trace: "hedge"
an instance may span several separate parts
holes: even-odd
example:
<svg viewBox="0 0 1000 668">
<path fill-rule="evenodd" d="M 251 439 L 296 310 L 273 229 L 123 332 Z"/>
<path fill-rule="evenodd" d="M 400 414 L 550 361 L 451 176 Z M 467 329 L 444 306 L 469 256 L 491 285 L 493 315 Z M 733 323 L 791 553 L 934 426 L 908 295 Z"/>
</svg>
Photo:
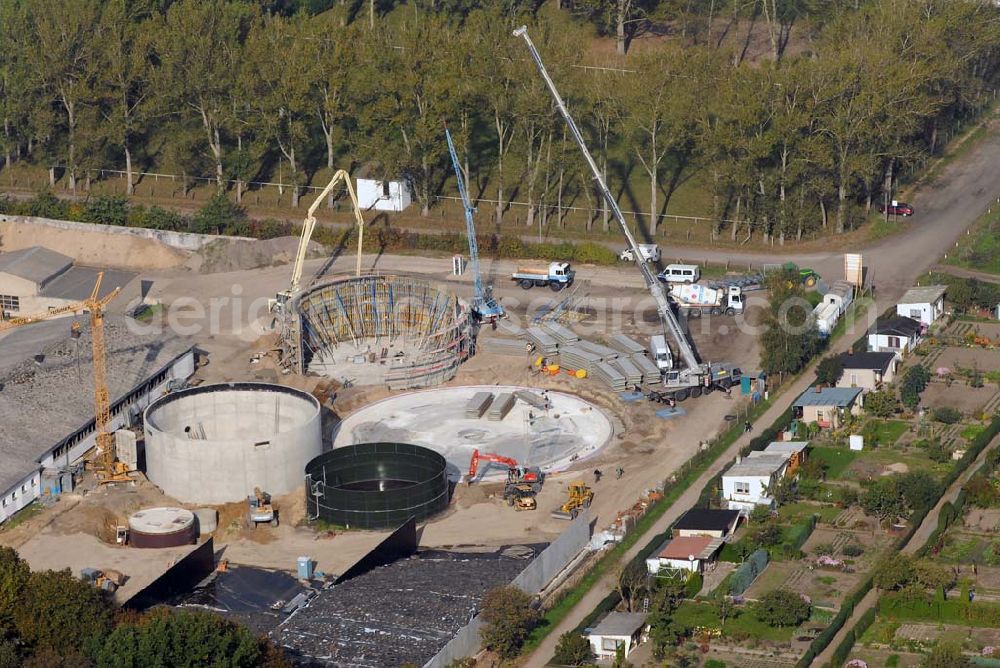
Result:
<svg viewBox="0 0 1000 668">
<path fill-rule="evenodd" d="M 928 621 L 987 627 L 1000 626 L 1000 603 L 981 601 L 970 602 L 960 597 L 943 600 L 904 600 L 895 592 L 882 597 L 879 606 L 879 613 L 886 617 L 899 620 Z"/>
<path fill-rule="evenodd" d="M 766 549 L 761 548 L 752 553 L 748 557 L 738 568 L 733 571 L 730 583 L 730 593 L 734 596 L 740 596 L 749 588 L 766 566 L 769 560 L 769 555 Z"/>
<path fill-rule="evenodd" d="M 788 538 L 781 546 L 787 551 L 799 551 L 811 535 L 814 530 L 817 523 L 817 515 L 813 514 L 801 522 L 790 527 L 786 534 Z"/>
</svg>

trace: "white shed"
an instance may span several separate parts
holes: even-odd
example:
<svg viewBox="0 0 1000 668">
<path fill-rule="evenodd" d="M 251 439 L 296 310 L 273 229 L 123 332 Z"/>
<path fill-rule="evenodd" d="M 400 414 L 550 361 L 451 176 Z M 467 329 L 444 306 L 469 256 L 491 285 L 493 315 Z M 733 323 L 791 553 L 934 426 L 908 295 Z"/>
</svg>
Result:
<svg viewBox="0 0 1000 668">
<path fill-rule="evenodd" d="M 917 287 L 909 289 L 897 304 L 896 314 L 914 319 L 926 325 L 930 325 L 943 314 L 944 295 L 947 286 L 939 285 L 923 287 Z"/>
<path fill-rule="evenodd" d="M 598 660 L 613 660 L 616 656 L 619 646 L 623 649 L 625 659 L 644 638 L 646 627 L 646 613 L 610 612 L 597 626 L 590 630 L 587 636 L 592 649 Z"/>
<path fill-rule="evenodd" d="M 357 194 L 361 210 L 370 210 L 400 212 L 406 209 L 412 202 L 412 196 L 408 183 L 402 180 L 380 180 L 368 178 L 357 178 Z"/>
</svg>

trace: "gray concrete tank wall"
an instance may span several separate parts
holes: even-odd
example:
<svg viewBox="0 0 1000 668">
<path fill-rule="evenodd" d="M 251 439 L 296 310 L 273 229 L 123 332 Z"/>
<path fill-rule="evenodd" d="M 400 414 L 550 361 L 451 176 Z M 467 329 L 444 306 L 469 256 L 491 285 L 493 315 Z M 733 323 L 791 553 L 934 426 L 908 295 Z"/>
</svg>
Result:
<svg viewBox="0 0 1000 668">
<path fill-rule="evenodd" d="M 257 487 L 275 496 L 302 489 L 304 465 L 322 452 L 320 404 L 312 395 L 291 388 L 263 383 L 233 383 L 197 387 L 167 395 L 150 406 L 145 413 L 147 477 L 167 494 L 184 502 L 218 504 L 243 500 Z"/>
</svg>

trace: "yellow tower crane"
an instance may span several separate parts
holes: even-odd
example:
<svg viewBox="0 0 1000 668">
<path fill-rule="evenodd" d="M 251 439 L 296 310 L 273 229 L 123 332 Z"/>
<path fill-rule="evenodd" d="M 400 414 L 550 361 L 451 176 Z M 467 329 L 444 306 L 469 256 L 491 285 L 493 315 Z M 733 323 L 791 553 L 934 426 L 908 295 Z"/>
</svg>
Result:
<svg viewBox="0 0 1000 668">
<path fill-rule="evenodd" d="M 66 313 L 89 312 L 90 316 L 93 370 L 94 374 L 96 465 L 97 474 L 101 483 L 127 481 L 128 466 L 117 460 L 113 435 L 108 430 L 110 419 L 110 398 L 106 380 L 106 349 L 104 339 L 104 309 L 120 292 L 120 288 L 116 288 L 104 297 L 99 296 L 104 273 L 100 272 L 90 296 L 85 300 L 58 307 L 42 313 L 0 320 L 0 332 L 52 318 Z M 80 324 L 74 321 L 70 331 L 75 339 L 80 337 Z"/>
</svg>

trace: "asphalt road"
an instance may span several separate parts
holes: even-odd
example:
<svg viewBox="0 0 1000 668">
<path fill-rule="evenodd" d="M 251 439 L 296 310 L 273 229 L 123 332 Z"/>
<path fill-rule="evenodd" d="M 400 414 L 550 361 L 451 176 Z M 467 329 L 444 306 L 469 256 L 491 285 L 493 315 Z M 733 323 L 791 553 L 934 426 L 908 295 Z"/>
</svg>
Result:
<svg viewBox="0 0 1000 668">
<path fill-rule="evenodd" d="M 876 314 L 887 308 L 923 273 L 935 265 L 941 256 L 1000 194 L 1000 183 L 995 178 L 1000 169 L 1000 121 L 994 120 L 984 138 L 944 168 L 932 182 L 924 186 L 910 201 L 918 214 L 907 220 L 905 232 L 860 250 L 876 287 Z M 614 587 L 613 573 L 600 580 L 527 659 L 525 666 L 543 667 L 553 654 L 560 635 L 575 628 Z M 743 445 L 749 442 L 748 436 L 743 436 L 699 478 L 626 555 L 625 560 L 632 558 L 649 538 L 663 531 L 684 512 L 694 505 L 704 485 L 733 459 Z M 840 252 L 781 256 L 781 261 L 789 260 L 812 267 L 828 279 L 842 275 L 843 256 Z M 810 367 L 757 422 L 769 425 L 780 416 L 790 403 L 810 385 L 814 373 Z M 764 255 L 705 250 L 696 252 L 698 257 L 716 262 L 759 263 L 774 262 L 776 258 Z M 858 322 L 855 331 L 850 331 L 834 345 L 832 352 L 843 352 L 864 330 L 864 323 Z"/>
</svg>

